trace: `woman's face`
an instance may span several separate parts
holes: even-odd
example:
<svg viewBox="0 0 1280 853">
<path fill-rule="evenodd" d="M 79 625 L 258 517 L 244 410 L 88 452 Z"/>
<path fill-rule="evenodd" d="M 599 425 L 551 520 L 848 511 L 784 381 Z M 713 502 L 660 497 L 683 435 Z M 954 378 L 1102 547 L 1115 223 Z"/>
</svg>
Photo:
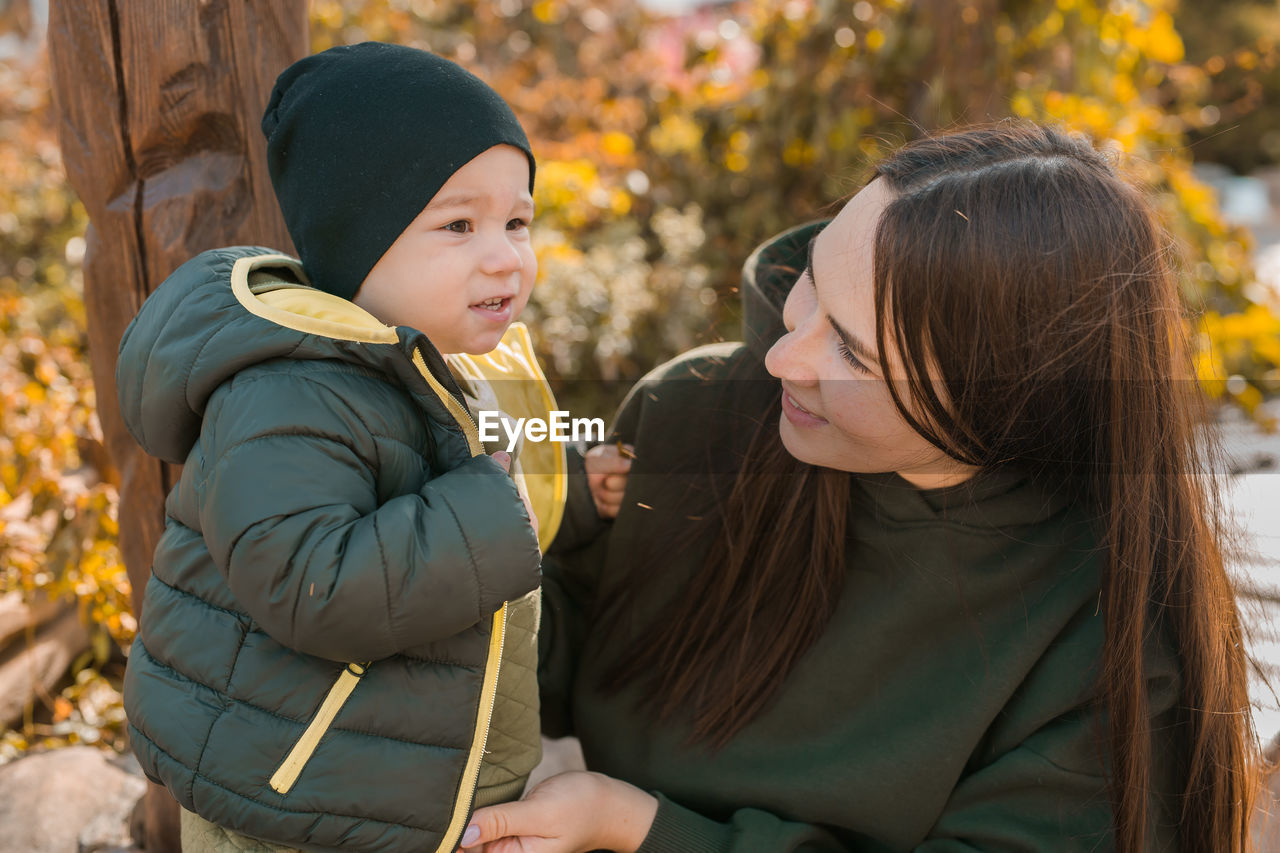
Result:
<svg viewBox="0 0 1280 853">
<path fill-rule="evenodd" d="M 854 472 L 895 472 L 918 488 L 936 488 L 960 483 L 975 474 L 976 469 L 953 460 L 909 427 L 895 406 L 885 380 L 904 376 L 896 353 L 890 352 L 887 366 L 876 360 L 876 326 L 873 273 L 873 249 L 876 224 L 893 195 L 883 180 L 877 179 L 857 194 L 811 244 L 810 263 L 793 288 L 784 306 L 783 319 L 787 332 L 767 353 L 766 368 L 783 383 L 781 438 L 788 451 L 799 460 L 814 465 Z M 906 398 L 905 381 L 897 389 Z"/>
</svg>

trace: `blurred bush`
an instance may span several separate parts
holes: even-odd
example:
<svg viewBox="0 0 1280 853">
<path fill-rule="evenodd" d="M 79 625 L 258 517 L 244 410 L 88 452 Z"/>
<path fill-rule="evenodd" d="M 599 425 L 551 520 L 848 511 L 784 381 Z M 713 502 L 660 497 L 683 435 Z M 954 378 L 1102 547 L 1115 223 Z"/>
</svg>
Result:
<svg viewBox="0 0 1280 853">
<path fill-rule="evenodd" d="M 1211 193 L 1191 172 L 1187 140 L 1212 128 L 1202 100 L 1220 68 L 1187 61 L 1171 0 L 747 0 L 718 4 L 678 19 L 655 19 L 630 0 L 312 0 L 313 48 L 377 38 L 429 48 L 473 68 L 510 100 L 531 134 L 539 160 L 535 238 L 542 271 L 527 316 L 565 404 L 579 414 L 609 416 L 630 382 L 656 363 L 692 345 L 738 335 L 737 269 L 753 246 L 785 227 L 832 212 L 831 205 L 855 190 L 871 161 L 903 141 L 963 123 L 1017 114 L 1082 130 L 1121 155 L 1135 179 L 1147 188 L 1184 252 L 1183 288 L 1200 307 L 1201 375 L 1209 392 L 1251 408 L 1278 382 L 1280 320 L 1243 295 L 1252 278 L 1248 235 L 1223 223 Z M 118 708 L 99 688 L 112 645 L 125 649 L 133 633 L 126 578 L 114 545 L 116 497 L 94 414 L 81 295 L 84 213 L 63 183 L 43 66 L 0 65 L 0 576 L 0 590 L 75 597 L 100 639 L 75 683 L 21 731 L 0 737 L 0 760 L 37 742 L 71 742 L 90 730 L 118 736 Z"/>
<path fill-rule="evenodd" d="M 39 713 L 29 712 L 23 729 L 0 735 L 0 762 L 38 742 L 51 745 L 119 738 L 123 728 L 118 696 L 101 675 L 116 647 L 127 647 L 135 627 L 129 608 L 129 585 L 115 545 L 117 495 L 98 426 L 88 359 L 80 264 L 84 251 L 85 214 L 66 184 L 53 129 L 47 71 L 42 61 L 0 64 L 0 594 L 20 589 L 29 600 L 44 597 L 77 600 L 81 618 L 93 627 L 92 649 L 75 663 L 75 680 L 57 697 L 42 697 Z"/>
<path fill-rule="evenodd" d="M 1205 112 L 1199 127 L 1192 128 L 1189 139 L 1197 159 L 1221 163 L 1244 175 L 1262 166 L 1280 164 L 1280 112 L 1274 108 L 1280 100 L 1280 8 L 1274 0 L 1216 0 L 1212 3 L 1183 0 L 1178 11 L 1179 31 L 1186 35 L 1187 58 L 1204 73 L 1198 82 L 1200 108 Z"/>
<path fill-rule="evenodd" d="M 1252 278 L 1249 234 L 1222 221 L 1212 192 L 1192 175 L 1187 140 L 1215 117 L 1201 104 L 1212 70 L 1187 61 L 1172 0 L 745 0 L 711 6 L 680 19 L 654 19 L 626 0 L 504 0 L 479 7 L 450 0 L 318 0 L 313 4 L 314 48 L 378 37 L 428 47 L 476 70 L 509 99 L 530 130 L 540 162 L 535 223 L 543 269 L 528 314 L 553 373 L 578 380 L 624 380 L 616 384 L 579 381 L 561 390 L 570 406 L 605 415 L 629 381 L 689 343 L 738 336 L 737 270 L 753 245 L 786 227 L 831 211 L 830 205 L 855 191 L 871 162 L 905 140 L 965 123 L 1016 115 L 1080 130 L 1116 153 L 1133 179 L 1148 190 L 1183 254 L 1182 281 L 1189 302 L 1201 310 L 1202 376 L 1209 390 L 1253 410 L 1264 392 L 1280 387 L 1271 313 L 1243 295 Z"/>
</svg>

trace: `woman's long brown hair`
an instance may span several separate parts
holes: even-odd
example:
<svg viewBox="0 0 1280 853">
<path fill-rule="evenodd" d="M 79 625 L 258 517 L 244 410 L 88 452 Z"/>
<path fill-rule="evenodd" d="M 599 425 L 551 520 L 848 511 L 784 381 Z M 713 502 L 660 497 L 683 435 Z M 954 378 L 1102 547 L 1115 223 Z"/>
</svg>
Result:
<svg viewBox="0 0 1280 853">
<path fill-rule="evenodd" d="M 1048 486 L 1067 489 L 1094 509 L 1105 558 L 1100 599 L 1105 635 L 1096 696 L 1105 718 L 1116 850 L 1143 850 L 1153 760 L 1144 653 L 1150 635 L 1168 636 L 1181 667 L 1176 764 L 1184 774 L 1179 809 L 1180 850 L 1246 850 L 1257 746 L 1250 718 L 1240 619 L 1223 562 L 1216 492 L 1201 443 L 1204 414 L 1168 241 L 1145 201 L 1089 143 L 1051 128 L 1009 122 L 915 141 L 878 165 L 875 172 L 895 193 L 879 221 L 873 253 L 879 360 L 898 352 L 906 375 L 888 384 L 902 415 L 914 429 L 957 460 L 987 468 L 1014 464 Z M 637 682 L 661 719 L 692 707 L 694 740 L 722 746 L 769 703 L 793 666 L 827 626 L 843 580 L 849 475 L 790 461 L 777 435 L 775 410 L 753 440 L 731 493 L 710 522 L 714 542 L 701 570 L 658 620 L 645 628 L 604 679 L 606 688 Z"/>
</svg>

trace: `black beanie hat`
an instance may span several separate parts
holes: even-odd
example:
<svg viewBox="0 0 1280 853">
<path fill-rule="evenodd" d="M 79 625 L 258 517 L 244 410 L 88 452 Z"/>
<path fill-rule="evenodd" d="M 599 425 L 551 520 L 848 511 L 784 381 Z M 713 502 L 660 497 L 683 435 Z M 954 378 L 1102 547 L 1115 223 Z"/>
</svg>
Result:
<svg viewBox="0 0 1280 853">
<path fill-rule="evenodd" d="M 332 48 L 296 62 L 279 74 L 262 121 L 270 175 L 291 238 L 313 286 L 350 300 L 372 267 L 456 171 L 492 146 L 506 143 L 526 152 L 532 193 L 535 163 L 526 135 L 508 104 L 483 81 L 452 62 L 425 51 L 401 45 L 369 42 Z"/>
</svg>

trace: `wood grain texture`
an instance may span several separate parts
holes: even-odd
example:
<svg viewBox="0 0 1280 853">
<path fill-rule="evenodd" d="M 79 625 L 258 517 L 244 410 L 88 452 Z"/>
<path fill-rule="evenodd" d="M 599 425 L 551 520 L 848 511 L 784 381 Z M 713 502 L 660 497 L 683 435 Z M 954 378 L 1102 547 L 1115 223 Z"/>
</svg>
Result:
<svg viewBox="0 0 1280 853">
<path fill-rule="evenodd" d="M 260 121 L 277 73 L 308 53 L 307 1 L 291 0 L 54 0 L 50 9 L 48 39 L 60 143 L 70 186 L 79 194 L 89 216 L 84 276 L 90 353 L 98 407 L 107 449 L 120 475 L 120 546 L 134 591 L 134 610 L 139 611 L 154 549 L 163 528 L 163 502 L 179 471 L 144 454 L 124 428 L 117 403 L 114 376 L 119 339 L 148 294 L 175 268 L 204 249 L 251 242 L 293 252 L 270 185 Z M 146 799 L 148 853 L 178 850 L 176 804 L 154 784 Z"/>
<path fill-rule="evenodd" d="M 59 118 L 59 136 L 69 181 L 86 206 L 90 219 L 85 266 L 85 293 L 93 371 L 106 444 L 121 475 L 121 546 L 134 588 L 140 592 L 149 571 L 150 557 L 163 526 L 162 501 L 177 472 L 141 453 L 123 427 L 116 403 L 114 372 L 119 336 L 152 289 L 177 266 L 205 248 L 253 242 L 292 251 L 267 175 L 260 119 L 275 78 L 284 67 L 307 53 L 306 0 L 84 0 L 51 4 L 49 46 Z"/>
</svg>

